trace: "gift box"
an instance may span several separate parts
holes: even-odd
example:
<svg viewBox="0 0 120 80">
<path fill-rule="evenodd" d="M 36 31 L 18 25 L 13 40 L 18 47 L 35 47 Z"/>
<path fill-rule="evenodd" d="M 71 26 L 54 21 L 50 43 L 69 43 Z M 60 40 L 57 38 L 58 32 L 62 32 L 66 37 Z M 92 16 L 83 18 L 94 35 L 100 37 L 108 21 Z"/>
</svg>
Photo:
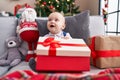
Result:
<svg viewBox="0 0 120 80">
<path fill-rule="evenodd" d="M 74 72 L 89 71 L 90 69 L 90 51 L 89 47 L 85 44 L 84 40 L 80 39 L 56 39 L 52 38 L 40 37 L 38 43 L 36 53 L 37 55 L 36 70 L 41 71 L 55 71 L 64 72 L 69 71 Z"/>
<path fill-rule="evenodd" d="M 91 45 L 90 43 L 89 46 L 91 50 L 91 63 L 95 66 L 99 68 L 107 68 L 116 67 L 120 67 L 120 36 L 94 36 L 96 37 L 92 37 L 90 40 Z"/>
</svg>

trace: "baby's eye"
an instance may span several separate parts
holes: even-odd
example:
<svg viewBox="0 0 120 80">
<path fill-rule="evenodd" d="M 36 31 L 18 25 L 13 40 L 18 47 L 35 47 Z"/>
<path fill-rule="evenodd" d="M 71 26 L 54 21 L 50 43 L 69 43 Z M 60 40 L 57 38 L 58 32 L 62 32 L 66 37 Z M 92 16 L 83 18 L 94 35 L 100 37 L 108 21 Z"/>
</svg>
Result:
<svg viewBox="0 0 120 80">
<path fill-rule="evenodd" d="M 51 21 L 53 19 L 48 19 L 48 21 Z"/>
<path fill-rule="evenodd" d="M 59 19 L 55 19 L 55 21 L 59 21 Z"/>
</svg>

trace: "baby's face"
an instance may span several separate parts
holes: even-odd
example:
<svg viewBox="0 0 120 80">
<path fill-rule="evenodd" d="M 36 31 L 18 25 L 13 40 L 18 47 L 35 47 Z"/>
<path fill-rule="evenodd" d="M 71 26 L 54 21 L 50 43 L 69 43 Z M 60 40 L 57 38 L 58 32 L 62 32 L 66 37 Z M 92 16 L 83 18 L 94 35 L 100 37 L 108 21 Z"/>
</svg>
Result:
<svg viewBox="0 0 120 80">
<path fill-rule="evenodd" d="M 53 34 L 56 34 L 63 30 L 65 27 L 65 20 L 64 16 L 63 16 L 59 13 L 57 12 L 53 12 L 55 13 L 51 13 L 48 18 L 47 26 L 48 30 Z"/>
</svg>

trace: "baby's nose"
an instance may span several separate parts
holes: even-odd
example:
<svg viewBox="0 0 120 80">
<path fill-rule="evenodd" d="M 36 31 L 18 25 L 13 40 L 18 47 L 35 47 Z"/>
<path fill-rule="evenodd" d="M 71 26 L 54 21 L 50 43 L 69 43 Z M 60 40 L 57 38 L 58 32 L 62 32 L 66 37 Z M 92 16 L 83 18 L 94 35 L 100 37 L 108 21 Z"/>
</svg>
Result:
<svg viewBox="0 0 120 80">
<path fill-rule="evenodd" d="M 55 20 L 51 20 L 51 22 L 55 22 Z"/>
</svg>

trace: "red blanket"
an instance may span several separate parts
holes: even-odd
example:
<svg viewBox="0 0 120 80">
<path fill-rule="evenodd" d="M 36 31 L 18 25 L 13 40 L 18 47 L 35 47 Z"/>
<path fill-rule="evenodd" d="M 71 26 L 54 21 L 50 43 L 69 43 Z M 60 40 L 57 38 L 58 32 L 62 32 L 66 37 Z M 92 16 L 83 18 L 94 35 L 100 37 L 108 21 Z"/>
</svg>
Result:
<svg viewBox="0 0 120 80">
<path fill-rule="evenodd" d="M 16 71 L 6 75 L 0 78 L 0 80 L 120 80 L 120 68 L 109 68 L 111 69 L 107 69 L 103 71 L 98 74 L 94 75 L 90 75 L 84 76 L 85 75 L 80 73 L 78 74 L 70 73 L 64 74 L 66 73 L 36 73 L 32 71 L 28 70 Z"/>
</svg>

